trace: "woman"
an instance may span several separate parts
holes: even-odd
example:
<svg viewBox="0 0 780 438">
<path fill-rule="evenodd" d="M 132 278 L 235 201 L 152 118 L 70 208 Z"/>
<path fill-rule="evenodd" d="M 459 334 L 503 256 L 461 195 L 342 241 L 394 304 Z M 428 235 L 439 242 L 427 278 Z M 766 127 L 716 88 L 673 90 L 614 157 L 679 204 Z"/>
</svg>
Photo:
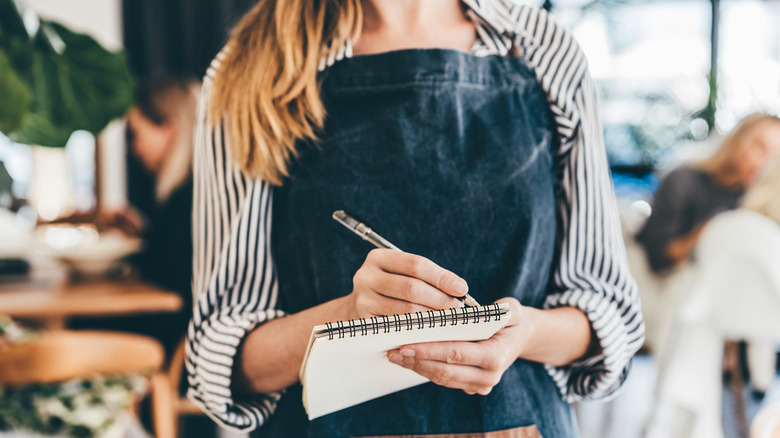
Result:
<svg viewBox="0 0 780 438">
<path fill-rule="evenodd" d="M 725 139 L 715 154 L 707 160 L 695 166 L 683 165 L 669 173 L 662 181 L 654 199 L 652 213 L 637 236 L 637 241 L 644 247 L 650 267 L 657 273 L 662 273 L 678 265 L 689 258 L 706 221 L 719 212 L 736 208 L 745 190 L 750 188 L 760 176 L 766 164 L 780 152 L 780 119 L 768 114 L 756 113 L 744 118 Z"/>
<path fill-rule="evenodd" d="M 661 362 L 654 416 L 648 436 L 711 438 L 723 437 L 722 381 L 724 344 L 727 340 L 740 339 L 748 342 L 747 356 L 752 388 L 759 391 L 769 389 L 776 374 L 776 348 L 780 323 L 780 246 L 780 160 L 775 160 L 764 175 L 746 194 L 740 208 L 720 213 L 707 221 L 695 248 L 694 281 L 684 292 L 673 312 L 674 326 L 667 353 Z M 687 430 L 665 430 L 669 426 L 686 424 Z"/>
<path fill-rule="evenodd" d="M 162 341 L 171 354 L 184 336 L 191 313 L 192 240 L 190 223 L 192 211 L 192 145 L 200 83 L 194 80 L 164 77 L 153 80 L 137 90 L 135 104 L 127 116 L 128 147 L 152 178 L 154 185 L 154 198 L 144 215 L 129 205 L 123 211 L 110 213 L 106 221 L 128 233 L 140 236 L 143 241 L 143 250 L 130 259 L 144 279 L 181 294 L 184 304 L 181 312 L 175 315 L 137 317 L 107 321 L 100 325 L 144 333 L 155 337 Z"/>
<path fill-rule="evenodd" d="M 141 226 L 145 249 L 138 261 L 144 276 L 166 287 L 191 295 L 191 229 L 186 220 L 191 217 L 192 205 L 192 147 L 200 82 L 184 79 L 164 78 L 152 82 L 138 92 L 135 105 L 128 114 L 129 148 L 154 180 L 154 202 L 146 223 Z"/>
<path fill-rule="evenodd" d="M 543 11 L 506 2 L 365 0 L 260 2 L 241 22 L 206 76 L 195 148 L 194 289 L 199 296 L 189 333 L 187 364 L 191 398 L 221 424 L 248 431 L 262 425 L 262 436 L 357 436 L 501 432 L 549 437 L 577 435 L 568 401 L 612 397 L 625 379 L 630 358 L 641 345 L 644 331 L 635 288 L 627 268 L 590 80 L 582 53 L 565 30 L 555 25 Z M 330 321 L 458 306 L 466 291 L 481 303 L 508 302 L 513 316 L 509 324 L 490 339 L 474 343 L 418 344 L 388 352 L 388 359 L 434 381 L 307 422 L 302 406 L 298 372 L 312 327 Z M 329 217 L 339 208 L 358 214 L 407 253 L 372 250 Z"/>
</svg>

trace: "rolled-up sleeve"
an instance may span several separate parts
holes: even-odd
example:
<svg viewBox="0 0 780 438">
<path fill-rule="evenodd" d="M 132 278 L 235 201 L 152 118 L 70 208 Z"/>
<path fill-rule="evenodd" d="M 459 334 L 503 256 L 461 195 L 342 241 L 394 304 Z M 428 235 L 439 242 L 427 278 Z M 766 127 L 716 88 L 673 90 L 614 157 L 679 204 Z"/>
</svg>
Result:
<svg viewBox="0 0 780 438">
<path fill-rule="evenodd" d="M 564 400 L 570 402 L 586 399 L 605 399 L 616 395 L 627 375 L 631 359 L 644 342 L 644 327 L 636 284 L 629 271 L 613 187 L 609 171 L 600 123 L 597 116 L 596 97 L 584 54 L 569 32 L 555 23 L 545 11 L 522 5 L 504 3 L 519 32 L 515 42 L 520 55 L 529 62 L 548 98 L 558 141 L 556 155 L 558 223 L 558 249 L 551 289 L 544 304 L 545 308 L 571 306 L 584 311 L 601 348 L 599 354 L 562 366 L 545 366 L 557 385 Z"/>
<path fill-rule="evenodd" d="M 272 187 L 264 182 L 244 174 L 232 161 L 230 147 L 221 127 L 209 120 L 207 108 L 214 72 L 220 60 L 218 56 L 205 77 L 199 106 L 194 148 L 193 171 L 194 185 L 193 220 L 193 316 L 188 329 L 185 364 L 189 386 L 188 397 L 214 420 L 225 428 L 248 431 L 260 426 L 273 412 L 282 393 L 238 395 L 231 388 L 233 370 L 239 347 L 245 337 L 258 325 L 284 315 L 276 307 L 278 286 L 270 250 Z"/>
<path fill-rule="evenodd" d="M 627 376 L 630 360 L 644 342 L 644 327 L 637 288 L 628 266 L 613 187 L 606 158 L 599 121 L 596 115 L 595 96 L 591 79 L 586 72 L 573 94 L 573 109 L 577 114 L 571 137 L 564 138 L 558 162 L 559 183 L 558 200 L 560 233 L 559 237 L 560 253 L 557 259 L 552 292 L 545 301 L 544 308 L 568 306 L 579 308 L 587 315 L 601 348 L 599 355 L 561 367 L 547 366 L 548 371 L 555 381 L 564 399 L 570 402 L 582 399 L 604 399 L 615 395 Z"/>
</svg>

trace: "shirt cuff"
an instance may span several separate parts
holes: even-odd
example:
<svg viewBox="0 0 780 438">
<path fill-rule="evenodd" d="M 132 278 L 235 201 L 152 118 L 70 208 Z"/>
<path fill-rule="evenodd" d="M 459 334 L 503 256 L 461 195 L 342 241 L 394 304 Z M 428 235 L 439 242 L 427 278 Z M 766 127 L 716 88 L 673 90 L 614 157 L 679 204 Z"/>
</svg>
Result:
<svg viewBox="0 0 780 438">
<path fill-rule="evenodd" d="M 244 314 L 233 314 L 232 308 L 225 308 L 199 323 L 191 322 L 189 327 L 185 366 L 187 370 L 189 388 L 187 395 L 190 400 L 221 426 L 227 429 L 240 432 L 248 432 L 261 426 L 274 412 L 283 391 L 262 394 L 238 395 L 234 394 L 231 387 L 233 367 L 239 346 L 249 332 L 260 324 L 286 315 L 280 310 L 267 310 Z"/>
<path fill-rule="evenodd" d="M 584 400 L 608 400 L 617 396 L 628 374 L 631 359 L 641 346 L 644 339 L 644 327 L 637 303 L 620 306 L 615 301 L 596 291 L 575 290 L 552 294 L 547 297 L 543 308 L 574 307 L 583 311 L 588 319 L 600 345 L 600 353 L 594 356 L 580 359 L 563 366 L 544 365 L 556 384 L 564 400 L 569 403 Z"/>
</svg>

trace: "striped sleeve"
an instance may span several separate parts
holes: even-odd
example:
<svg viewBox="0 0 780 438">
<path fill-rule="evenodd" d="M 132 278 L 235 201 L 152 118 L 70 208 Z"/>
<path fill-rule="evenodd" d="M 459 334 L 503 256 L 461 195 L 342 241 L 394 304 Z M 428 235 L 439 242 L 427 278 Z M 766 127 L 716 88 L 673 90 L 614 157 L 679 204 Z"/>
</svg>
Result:
<svg viewBox="0 0 780 438">
<path fill-rule="evenodd" d="M 555 265 L 553 286 L 544 304 L 545 309 L 567 306 L 576 307 L 585 313 L 601 347 L 601 354 L 560 367 L 545 366 L 567 402 L 585 399 L 606 399 L 616 395 L 627 375 L 631 359 L 644 341 L 644 327 L 637 288 L 628 267 L 615 198 L 596 108 L 596 96 L 583 53 L 568 31 L 554 23 L 543 10 L 517 5 L 509 7 L 509 14 L 525 32 L 520 52 L 534 68 L 541 86 L 547 93 L 560 143 L 556 156 L 559 251 Z M 534 43 L 527 44 L 529 32 Z"/>
<path fill-rule="evenodd" d="M 257 325 L 283 315 L 276 307 L 278 287 L 269 244 L 271 221 L 272 191 L 269 185 L 260 180 L 249 177 L 233 164 L 228 140 L 220 126 L 214 126 L 208 118 L 206 109 L 215 69 L 220 61 L 219 56 L 213 63 L 204 80 L 195 136 L 193 167 L 194 186 L 193 219 L 193 285 L 194 301 L 193 316 L 188 329 L 185 364 L 188 380 L 188 397 L 220 425 L 230 429 L 248 431 L 260 426 L 273 412 L 282 393 L 239 395 L 234 393 L 231 384 L 234 361 L 241 341 Z"/>
</svg>

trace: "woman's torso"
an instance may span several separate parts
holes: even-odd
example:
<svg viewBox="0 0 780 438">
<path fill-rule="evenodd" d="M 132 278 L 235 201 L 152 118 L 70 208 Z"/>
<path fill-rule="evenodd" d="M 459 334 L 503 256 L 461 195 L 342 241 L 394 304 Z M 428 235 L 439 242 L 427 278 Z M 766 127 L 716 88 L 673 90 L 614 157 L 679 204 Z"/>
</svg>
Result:
<svg viewBox="0 0 780 438">
<path fill-rule="evenodd" d="M 361 217 L 381 234 L 406 251 L 424 256 L 468 280 L 472 296 L 485 304 L 505 296 L 516 296 L 524 305 L 540 307 L 545 297 L 555 250 L 556 232 L 554 152 L 549 105 L 532 71 L 521 58 L 479 57 L 450 50 L 408 50 L 346 59 L 325 72 L 322 93 L 329 115 L 321 140 L 315 145 L 301 145 L 301 154 L 285 184 L 274 192 L 272 250 L 279 279 L 279 305 L 285 312 L 295 312 L 350 293 L 352 278 L 371 247 L 329 218 L 334 210 L 344 209 Z M 489 396 L 474 396 L 428 383 L 308 422 L 305 418 L 298 385 L 289 389 L 260 436 L 368 436 L 388 434 L 455 433 L 499 430 L 535 424 L 545 436 L 574 436 L 571 414 L 542 365 L 517 360 Z"/>
</svg>

